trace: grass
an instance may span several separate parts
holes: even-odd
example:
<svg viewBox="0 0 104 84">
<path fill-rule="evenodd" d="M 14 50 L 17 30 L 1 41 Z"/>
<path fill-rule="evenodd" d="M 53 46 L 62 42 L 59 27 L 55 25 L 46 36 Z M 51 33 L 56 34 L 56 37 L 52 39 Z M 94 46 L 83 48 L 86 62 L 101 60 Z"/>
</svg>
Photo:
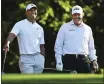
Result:
<svg viewBox="0 0 104 84">
<path fill-rule="evenodd" d="M 70 84 L 74 84 L 72 83 L 77 84 L 85 84 L 83 83 L 88 84 L 102 84 L 104 83 L 103 74 L 61 74 L 49 73 L 45 73 L 43 74 L 6 74 L 2 75 L 2 82 L 0 83 L 5 84 L 58 84 L 56 83 L 61 84 L 67 84 L 65 83 Z"/>
</svg>

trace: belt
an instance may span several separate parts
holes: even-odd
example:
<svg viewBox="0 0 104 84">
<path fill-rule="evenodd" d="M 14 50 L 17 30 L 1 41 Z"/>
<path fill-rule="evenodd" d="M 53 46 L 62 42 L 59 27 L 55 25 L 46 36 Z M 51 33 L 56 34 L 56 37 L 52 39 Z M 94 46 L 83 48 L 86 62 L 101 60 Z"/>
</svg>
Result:
<svg viewBox="0 0 104 84">
<path fill-rule="evenodd" d="M 87 56 L 88 55 L 80 54 L 66 54 L 63 56 L 75 56 L 77 58 L 82 58 Z"/>
<path fill-rule="evenodd" d="M 38 53 L 28 54 L 19 54 L 22 55 L 36 55 L 40 54 L 39 51 Z"/>
</svg>

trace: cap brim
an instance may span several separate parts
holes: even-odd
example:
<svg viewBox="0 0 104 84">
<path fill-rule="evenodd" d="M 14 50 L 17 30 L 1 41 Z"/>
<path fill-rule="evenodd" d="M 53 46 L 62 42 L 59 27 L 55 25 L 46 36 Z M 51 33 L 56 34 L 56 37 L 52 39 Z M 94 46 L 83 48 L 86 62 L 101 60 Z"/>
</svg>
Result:
<svg viewBox="0 0 104 84">
<path fill-rule="evenodd" d="M 39 9 L 36 7 L 31 7 L 34 8 Z"/>
</svg>

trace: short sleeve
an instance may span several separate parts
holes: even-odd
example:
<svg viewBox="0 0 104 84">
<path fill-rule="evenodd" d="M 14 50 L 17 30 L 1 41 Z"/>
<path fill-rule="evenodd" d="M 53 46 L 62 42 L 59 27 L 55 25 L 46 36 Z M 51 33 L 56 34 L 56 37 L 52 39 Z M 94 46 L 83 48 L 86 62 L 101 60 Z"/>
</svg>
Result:
<svg viewBox="0 0 104 84">
<path fill-rule="evenodd" d="M 17 36 L 18 35 L 20 31 L 20 27 L 19 27 L 18 23 L 16 23 L 10 33 L 12 33 L 16 35 Z"/>
</svg>

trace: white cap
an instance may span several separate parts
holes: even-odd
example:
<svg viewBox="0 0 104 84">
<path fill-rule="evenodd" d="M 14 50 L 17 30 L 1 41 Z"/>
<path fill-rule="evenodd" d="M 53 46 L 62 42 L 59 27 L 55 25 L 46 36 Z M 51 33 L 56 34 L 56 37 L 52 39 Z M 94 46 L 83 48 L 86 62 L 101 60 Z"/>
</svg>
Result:
<svg viewBox="0 0 104 84">
<path fill-rule="evenodd" d="M 26 11 L 34 7 L 37 9 L 37 6 L 34 4 L 28 4 L 26 8 Z"/>
<path fill-rule="evenodd" d="M 72 10 L 72 14 L 77 13 L 81 14 L 82 16 L 83 12 L 83 9 L 79 6 L 77 5 L 73 7 Z"/>
</svg>

